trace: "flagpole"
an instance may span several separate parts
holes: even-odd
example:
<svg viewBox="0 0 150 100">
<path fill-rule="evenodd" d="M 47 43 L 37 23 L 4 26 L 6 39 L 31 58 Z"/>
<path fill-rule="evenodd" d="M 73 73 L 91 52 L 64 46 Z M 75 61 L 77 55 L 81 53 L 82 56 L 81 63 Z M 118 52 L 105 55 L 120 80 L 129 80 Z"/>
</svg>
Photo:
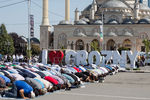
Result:
<svg viewBox="0 0 150 100">
<path fill-rule="evenodd" d="M 102 12 L 102 34 L 103 32 L 104 26 L 103 28 L 104 21 L 103 17 L 104 13 L 103 15 L 103 9 Z M 103 46 L 104 35 L 103 34 L 102 46 L 102 51 L 104 49 Z"/>
<path fill-rule="evenodd" d="M 103 18 L 103 10 L 102 12 L 102 16 L 101 19 L 102 17 L 101 21 L 102 19 L 102 24 L 100 24 L 100 46 L 102 49 L 103 51 L 103 23 L 104 25 Z"/>
<path fill-rule="evenodd" d="M 31 8 L 30 10 L 31 6 L 31 2 L 32 1 L 28 0 L 28 51 L 27 49 L 28 55 L 28 66 L 30 62 L 30 51 L 31 47 L 30 42 L 30 20 Z"/>
</svg>

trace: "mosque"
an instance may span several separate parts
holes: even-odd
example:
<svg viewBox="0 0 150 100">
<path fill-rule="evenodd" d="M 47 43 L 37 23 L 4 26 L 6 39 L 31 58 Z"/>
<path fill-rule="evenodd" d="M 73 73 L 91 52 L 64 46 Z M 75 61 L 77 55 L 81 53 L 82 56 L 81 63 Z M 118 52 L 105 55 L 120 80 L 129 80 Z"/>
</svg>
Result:
<svg viewBox="0 0 150 100">
<path fill-rule="evenodd" d="M 124 47 L 130 49 L 128 50 L 136 51 L 134 50 L 141 51 L 145 51 L 145 48 L 143 43 L 141 42 L 145 39 L 149 39 L 150 37 L 150 7 L 149 9 L 150 0 L 94 0 L 82 11 L 81 12 L 77 9 L 75 9 L 75 17 L 74 22 L 70 22 L 70 0 L 65 0 L 65 20 L 61 21 L 60 21 L 58 25 L 54 25 L 54 32 L 50 32 L 51 27 L 49 23 L 48 14 L 48 0 L 43 0 L 43 18 L 42 23 L 40 27 L 40 48 L 43 49 L 60 49 L 62 48 L 76 50 L 85 50 L 90 51 L 94 49 L 91 45 L 91 44 L 96 42 L 100 48 L 101 47 L 104 50 L 116 50 L 121 47 Z M 100 31 L 101 31 L 103 30 L 103 41 L 100 41 Z M 103 29 L 99 26 L 103 25 Z"/>
</svg>

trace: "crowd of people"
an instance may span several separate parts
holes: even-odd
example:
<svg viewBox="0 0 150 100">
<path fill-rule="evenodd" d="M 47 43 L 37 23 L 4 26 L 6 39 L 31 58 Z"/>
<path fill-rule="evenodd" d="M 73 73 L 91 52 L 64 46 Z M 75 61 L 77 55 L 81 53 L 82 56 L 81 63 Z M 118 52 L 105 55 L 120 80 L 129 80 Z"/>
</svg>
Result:
<svg viewBox="0 0 150 100">
<path fill-rule="evenodd" d="M 14 55 L 16 54 L 10 55 L 4 55 L 0 54 L 0 62 L 28 62 L 28 57 L 23 55 L 24 54 L 18 54 Z M 29 59 L 33 62 L 38 62 L 38 58 L 40 57 L 37 56 L 33 56 Z"/>
<path fill-rule="evenodd" d="M 119 66 L 117 65 L 106 65 L 103 67 L 97 66 L 93 64 L 84 66 L 82 65 L 78 66 L 72 65 L 61 65 L 63 66 L 55 65 L 44 65 L 40 63 L 35 63 L 31 65 L 32 64 L 29 65 L 25 63 L 3 63 L 1 64 L 0 65 L 0 93 L 2 97 L 17 98 L 24 98 L 22 99 L 33 98 L 42 95 L 46 94 L 47 92 L 51 92 L 63 89 L 67 91 L 72 89 L 73 88 L 79 88 L 83 83 L 84 82 L 96 82 L 94 81 L 100 82 L 104 82 L 106 76 L 108 75 L 112 75 L 118 72 Z M 7 88 L 10 87 L 12 88 Z"/>
</svg>

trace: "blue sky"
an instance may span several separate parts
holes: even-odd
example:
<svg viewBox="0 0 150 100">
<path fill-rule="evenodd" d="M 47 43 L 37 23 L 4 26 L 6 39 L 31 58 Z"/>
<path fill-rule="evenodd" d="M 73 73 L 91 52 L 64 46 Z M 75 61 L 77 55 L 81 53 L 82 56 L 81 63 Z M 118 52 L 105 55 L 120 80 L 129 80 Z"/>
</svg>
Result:
<svg viewBox="0 0 150 100">
<path fill-rule="evenodd" d="M 19 34 L 19 35 L 23 35 L 27 37 L 28 35 L 28 23 L 27 25 L 28 19 L 28 13 L 27 2 L 25 2 L 11 6 L 6 7 L 2 8 L 1 7 L 9 4 L 18 2 L 24 0 L 0 0 L 0 24 L 4 23 L 6 26 L 8 33 L 13 32 L 15 32 Z M 65 12 L 65 0 L 49 0 L 49 15 L 50 23 L 51 25 L 55 25 L 59 23 L 59 21 L 64 20 Z M 31 12 L 34 16 L 35 27 L 34 28 L 35 33 L 35 37 L 40 38 L 39 35 L 40 29 L 39 25 L 40 26 L 42 18 L 42 0 L 31 0 Z M 71 12 L 71 19 L 73 22 L 74 18 L 74 12 L 75 8 L 77 8 L 81 11 L 87 6 L 91 3 L 92 3 L 93 0 L 70 0 L 71 4 L 71 9 L 70 14 Z"/>
</svg>

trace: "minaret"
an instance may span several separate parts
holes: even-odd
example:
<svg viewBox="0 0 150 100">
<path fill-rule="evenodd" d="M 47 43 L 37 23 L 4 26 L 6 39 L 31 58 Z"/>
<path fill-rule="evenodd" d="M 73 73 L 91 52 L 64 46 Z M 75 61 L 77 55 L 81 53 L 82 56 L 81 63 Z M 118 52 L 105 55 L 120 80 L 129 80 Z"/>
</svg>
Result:
<svg viewBox="0 0 150 100">
<path fill-rule="evenodd" d="M 97 5 L 96 0 L 93 0 L 92 6 L 93 6 L 95 13 L 97 10 Z"/>
<path fill-rule="evenodd" d="M 79 11 L 76 7 L 75 14 L 75 22 L 79 21 Z"/>
<path fill-rule="evenodd" d="M 43 49 L 48 49 L 49 47 L 49 43 L 50 29 L 49 19 L 48 14 L 49 14 L 48 11 L 49 13 L 48 8 L 48 0 L 43 0 L 43 9 L 42 24 L 40 26 L 40 47 L 41 51 Z"/>
<path fill-rule="evenodd" d="M 65 0 L 65 21 L 71 22 L 70 21 L 70 0 Z"/>
<path fill-rule="evenodd" d="M 135 1 L 134 14 L 134 18 L 137 19 L 139 19 L 139 2 L 140 1 L 136 0 Z"/>
<path fill-rule="evenodd" d="M 90 10 L 90 19 L 93 20 L 94 20 L 95 14 L 94 7 L 92 6 Z"/>
<path fill-rule="evenodd" d="M 48 13 L 49 15 L 48 10 L 48 0 L 43 0 L 43 12 L 42 25 L 49 25 L 49 22 Z"/>
</svg>

